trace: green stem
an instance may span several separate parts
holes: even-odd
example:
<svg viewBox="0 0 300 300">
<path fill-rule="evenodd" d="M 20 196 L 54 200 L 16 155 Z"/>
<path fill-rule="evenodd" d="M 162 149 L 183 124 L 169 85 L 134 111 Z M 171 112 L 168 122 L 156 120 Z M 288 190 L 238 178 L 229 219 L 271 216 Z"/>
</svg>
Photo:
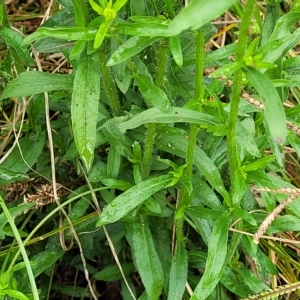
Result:
<svg viewBox="0 0 300 300">
<path fill-rule="evenodd" d="M 156 124 L 151 122 L 148 126 L 146 136 L 145 144 L 145 148 L 143 160 L 141 166 L 141 175 L 143 179 L 147 178 L 150 172 L 152 159 L 152 154 L 155 140 L 156 132 Z M 169 49 L 168 46 L 168 40 L 164 38 L 161 42 L 158 48 L 157 63 L 157 70 L 156 74 L 155 85 L 160 88 L 162 87 L 165 74 L 168 54 Z"/>
<path fill-rule="evenodd" d="M 195 83 L 194 98 L 198 103 L 198 107 L 200 108 L 202 98 L 204 94 L 203 81 L 204 57 L 204 47 L 205 45 L 204 34 L 199 31 L 195 33 L 196 37 L 196 56 Z M 194 155 L 194 151 L 196 143 L 198 128 L 198 124 L 191 124 L 190 129 L 188 148 L 186 163 L 187 163 L 186 174 L 188 180 L 192 180 L 192 174 Z"/>
<path fill-rule="evenodd" d="M 233 194 L 235 190 L 235 184 L 234 180 L 238 167 L 238 155 L 236 145 L 236 126 L 238 115 L 238 111 L 240 96 L 243 84 L 243 74 L 240 68 L 234 73 L 233 82 L 233 86 L 231 99 L 230 104 L 229 124 L 227 137 L 228 145 L 229 167 L 230 171 L 231 185 L 231 193 Z M 251 20 L 254 7 L 256 0 L 247 0 L 246 5 L 241 26 L 236 56 L 236 61 L 238 62 L 242 60 L 247 46 L 247 31 L 251 23 Z"/>
<path fill-rule="evenodd" d="M 204 57 L 204 49 L 205 45 L 204 34 L 198 30 L 195 34 L 196 42 L 196 59 L 195 82 L 194 99 L 198 101 L 198 107 L 200 108 L 202 98 L 204 94 L 203 81 Z M 187 165 L 185 172 L 185 176 L 187 181 L 192 181 L 192 175 L 194 156 L 195 146 L 197 141 L 198 125 L 196 124 L 191 124 L 190 128 L 186 161 Z M 180 209 L 180 216 L 177 220 L 176 225 L 176 232 L 178 240 L 183 240 L 184 236 L 183 230 L 184 218 L 183 210 L 190 204 L 191 199 L 188 188 L 185 186 L 180 197 L 178 207 L 178 212 Z"/>
<path fill-rule="evenodd" d="M 163 84 L 164 76 L 165 78 L 167 59 L 169 51 L 169 40 L 167 39 L 163 39 L 160 43 L 158 47 L 157 62 L 156 77 L 155 81 L 155 85 L 159 88 L 161 88 Z"/>
<path fill-rule="evenodd" d="M 151 167 L 152 157 L 152 153 L 155 139 L 156 129 L 156 124 L 154 123 L 149 123 L 148 126 L 146 134 L 145 143 L 145 147 L 143 159 L 141 166 L 141 175 L 143 179 L 146 179 L 149 175 Z"/>
<path fill-rule="evenodd" d="M 17 228 L 12 217 L 11 216 L 9 211 L 5 204 L 5 203 L 1 196 L 0 197 L 0 205 L 8 221 L 16 239 L 18 243 L 20 251 L 23 257 L 24 262 L 27 272 L 31 286 L 33 295 L 33 299 L 38 300 L 39 298 L 38 291 L 35 280 L 33 272 L 24 245 L 20 236 Z"/>
<path fill-rule="evenodd" d="M 118 95 L 117 89 L 116 89 L 114 81 L 106 65 L 106 59 L 105 54 L 101 51 L 100 50 L 99 60 L 100 64 L 100 68 L 104 83 L 104 88 L 109 99 L 111 108 L 114 116 L 120 116 L 121 114 L 121 108 Z"/>
</svg>

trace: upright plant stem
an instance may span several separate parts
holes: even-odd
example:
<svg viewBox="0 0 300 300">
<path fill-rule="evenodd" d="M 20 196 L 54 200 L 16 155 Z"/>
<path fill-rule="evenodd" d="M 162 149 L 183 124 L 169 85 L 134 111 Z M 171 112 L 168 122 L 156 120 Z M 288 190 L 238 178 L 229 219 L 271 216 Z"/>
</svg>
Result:
<svg viewBox="0 0 300 300">
<path fill-rule="evenodd" d="M 141 166 L 141 175 L 143 179 L 147 178 L 149 176 L 151 165 L 152 159 L 152 155 L 156 132 L 156 124 L 151 122 L 148 126 L 146 135 L 144 155 L 143 160 Z M 155 84 L 158 88 L 162 87 L 165 74 L 168 54 L 169 49 L 168 48 L 168 40 L 164 39 L 160 44 L 158 49 L 157 62 L 157 68 Z"/>
<path fill-rule="evenodd" d="M 204 45 L 205 47 L 204 35 L 200 30 L 195 33 L 196 37 L 196 69 L 194 98 L 198 103 L 198 107 L 200 108 L 202 98 L 204 94 L 203 83 L 204 54 Z M 198 128 L 198 124 L 191 124 L 190 127 L 187 155 L 186 161 L 187 165 L 185 172 L 185 174 L 187 181 L 192 181 L 192 172 L 193 168 L 194 152 L 197 138 Z M 180 210 L 181 217 L 177 219 L 176 230 L 178 240 L 182 240 L 184 238 L 183 229 L 183 221 L 184 223 L 183 215 L 183 211 L 190 203 L 191 198 L 189 194 L 190 192 L 186 186 L 183 190 L 178 205 L 178 211 Z"/>
<path fill-rule="evenodd" d="M 0 205 L 10 225 L 19 246 L 19 249 L 23 257 L 24 262 L 29 279 L 30 284 L 31 286 L 33 297 L 34 300 L 38 300 L 39 298 L 38 291 L 35 280 L 34 276 L 26 250 L 17 228 L 12 217 L 1 196 L 0 197 Z"/>
<path fill-rule="evenodd" d="M 231 191 L 232 196 L 236 188 L 235 185 L 235 176 L 237 171 L 238 165 L 238 155 L 236 145 L 236 126 L 238 114 L 238 110 L 241 90 L 242 90 L 242 77 L 243 75 L 241 69 L 239 69 L 234 73 L 233 82 L 233 87 L 231 99 L 230 104 L 229 125 L 227 137 L 228 145 L 229 167 L 230 171 L 231 185 Z M 245 9 L 241 26 L 240 31 L 239 38 L 236 55 L 236 61 L 242 61 L 247 45 L 247 31 L 250 25 L 253 11 L 256 0 L 247 0 L 246 3 Z"/>
<path fill-rule="evenodd" d="M 100 64 L 100 68 L 104 83 L 104 88 L 106 92 L 109 99 L 111 108 L 114 116 L 120 116 L 121 114 L 121 108 L 119 100 L 117 91 L 115 86 L 114 81 L 106 65 L 106 61 L 105 54 L 101 51 L 100 50 L 99 60 Z"/>
<path fill-rule="evenodd" d="M 204 45 L 205 47 L 204 34 L 200 31 L 196 31 L 196 69 L 194 98 L 198 103 L 198 108 L 200 108 L 202 98 L 204 94 L 203 83 L 204 56 Z M 186 163 L 187 163 L 186 173 L 185 173 L 189 180 L 191 180 L 192 176 L 194 153 L 198 129 L 198 124 L 191 124 L 190 129 L 188 148 Z"/>
</svg>

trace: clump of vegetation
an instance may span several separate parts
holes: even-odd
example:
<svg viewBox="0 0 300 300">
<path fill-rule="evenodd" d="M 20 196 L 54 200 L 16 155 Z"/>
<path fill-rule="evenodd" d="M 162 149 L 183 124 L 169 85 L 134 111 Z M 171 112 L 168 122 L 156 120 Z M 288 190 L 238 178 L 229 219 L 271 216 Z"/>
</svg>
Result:
<svg viewBox="0 0 300 300">
<path fill-rule="evenodd" d="M 298 161 L 300 153 L 299 87 L 300 83 L 298 51 L 300 11 L 298 1 L 269 0 L 264 2 L 228 0 L 196 0 L 190 1 L 168 0 L 58 0 L 20 5 L 1 2 L 0 11 L 1 79 L 0 210 L 0 291 L 1 299 L 153 299 L 191 300 L 218 299 L 298 299 L 300 286 L 297 232 L 300 228 Z"/>
</svg>

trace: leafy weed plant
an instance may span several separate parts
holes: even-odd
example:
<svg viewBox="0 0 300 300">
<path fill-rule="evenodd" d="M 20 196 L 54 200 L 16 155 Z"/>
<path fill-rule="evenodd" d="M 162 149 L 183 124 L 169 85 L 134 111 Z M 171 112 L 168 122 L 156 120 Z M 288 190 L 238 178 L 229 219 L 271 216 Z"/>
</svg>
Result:
<svg viewBox="0 0 300 300">
<path fill-rule="evenodd" d="M 41 25 L 29 36 L 12 26 L 3 0 L 0 7 L 1 89 L 2 121 L 1 126 L 0 163 L 0 228 L 1 248 L 0 299 L 52 299 L 54 293 L 80 299 L 193 299 L 273 299 L 289 293 L 291 299 L 299 299 L 299 243 L 295 232 L 299 231 L 300 205 L 297 175 L 288 169 L 295 170 L 300 152 L 299 105 L 299 60 L 296 54 L 300 33 L 296 25 L 300 20 L 299 2 L 266 1 L 206 0 L 181 1 L 177 0 L 136 1 L 132 0 L 61 0 L 50 3 Z M 56 68 L 47 68 L 45 63 L 60 58 Z M 63 273 L 59 281 L 56 275 Z"/>
</svg>

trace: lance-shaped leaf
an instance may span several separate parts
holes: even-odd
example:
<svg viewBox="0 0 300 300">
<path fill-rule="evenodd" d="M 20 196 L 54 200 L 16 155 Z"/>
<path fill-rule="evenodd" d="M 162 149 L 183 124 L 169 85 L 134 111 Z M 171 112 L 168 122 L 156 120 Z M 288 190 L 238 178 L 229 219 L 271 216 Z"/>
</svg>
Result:
<svg viewBox="0 0 300 300">
<path fill-rule="evenodd" d="M 71 114 L 74 137 L 75 143 L 79 153 L 87 169 L 90 169 L 94 156 L 94 150 L 96 139 L 96 127 L 100 94 L 100 81 L 99 58 L 98 52 L 93 53 L 95 54 L 89 55 L 84 54 L 82 58 L 79 61 L 78 68 L 75 75 L 71 107 Z"/>
<path fill-rule="evenodd" d="M 276 143 L 281 144 L 285 143 L 287 133 L 286 124 L 286 119 L 284 110 L 282 102 L 280 98 L 276 89 L 268 77 L 257 70 L 248 66 L 247 68 L 243 68 L 243 70 L 251 84 L 252 84 L 262 98 L 264 106 L 264 112 L 267 123 L 272 137 Z"/>
<path fill-rule="evenodd" d="M 153 108 L 146 110 L 135 116 L 131 119 L 125 122 L 120 124 L 119 127 L 121 130 L 132 129 L 137 127 L 143 124 L 150 123 L 174 123 L 178 122 L 191 123 L 211 125 L 217 125 L 219 121 L 210 115 L 202 113 L 189 109 L 177 107 L 171 107 L 169 112 L 163 111 L 157 108 Z"/>
<path fill-rule="evenodd" d="M 174 59 L 176 63 L 179 67 L 182 67 L 183 63 L 183 58 L 181 46 L 181 42 L 179 36 L 174 36 L 170 38 L 170 50 Z"/>
<path fill-rule="evenodd" d="M 148 76 L 144 74 L 139 74 L 134 76 L 134 77 L 142 95 L 149 106 L 154 106 L 164 111 L 170 111 L 171 109 L 171 105 L 169 100 L 167 96 L 161 89 L 154 85 L 152 79 Z"/>
<path fill-rule="evenodd" d="M 40 93 L 47 92 L 55 90 L 71 90 L 73 86 L 73 81 L 74 77 L 70 75 L 65 75 L 53 74 L 41 72 L 32 71 L 28 71 L 20 74 L 18 77 L 7 84 L 0 97 L 0 101 L 6 98 L 15 97 L 28 96 Z"/>
<path fill-rule="evenodd" d="M 209 0 L 211 1 L 203 0 L 194 0 L 178 14 L 170 25 L 169 30 L 171 35 L 175 35 L 179 34 L 184 30 L 186 30 L 190 28 L 194 29 L 199 28 L 214 19 L 218 17 L 223 13 L 231 6 L 237 2 L 237 0 Z"/>
<path fill-rule="evenodd" d="M 164 188 L 169 184 L 173 176 L 169 175 L 161 175 L 144 181 L 139 183 L 117 197 L 111 202 L 106 206 L 101 214 L 96 226 L 101 226 L 112 223 L 117 221 L 123 217 L 155 193 Z"/>
<path fill-rule="evenodd" d="M 231 214 L 226 210 L 220 217 L 217 221 L 214 228 L 209 241 L 208 246 L 208 254 L 205 266 L 205 271 L 190 300 L 205 300 L 211 293 L 213 291 L 220 280 L 222 275 L 222 269 L 225 262 L 226 257 L 227 253 L 228 231 L 229 226 L 231 219 Z"/>
<path fill-rule="evenodd" d="M 65 27 L 57 28 L 48 28 L 40 27 L 32 34 L 28 36 L 24 39 L 22 44 L 25 45 L 32 43 L 34 41 L 47 37 L 52 37 L 56 38 L 63 39 L 70 41 L 85 40 L 85 41 L 92 40 L 94 39 L 98 29 L 83 27 L 63 28 Z"/>
<path fill-rule="evenodd" d="M 21 61 L 27 65 L 32 67 L 36 65 L 34 60 L 33 59 L 30 55 L 30 51 L 26 47 L 22 46 L 21 45 L 23 39 L 21 35 L 21 34 L 10 28 L 5 27 L 1 27 L 3 28 L 0 28 L 0 37 L 4 39 L 7 45 L 15 50 L 16 55 L 20 58 Z"/>
<path fill-rule="evenodd" d="M 140 216 L 140 220 L 131 224 L 126 224 L 126 238 L 130 244 L 135 264 L 140 275 L 146 291 L 147 295 L 146 299 L 159 299 L 162 291 L 164 281 L 163 270 L 162 265 L 155 247 L 150 229 L 149 228 L 149 223 L 145 217 Z M 139 299 L 143 299 L 143 296 L 139 298 Z"/>
<path fill-rule="evenodd" d="M 126 35 L 143 36 L 154 37 L 158 36 L 165 37 L 171 36 L 168 30 L 169 26 L 158 21 L 157 23 L 140 22 L 138 23 L 125 23 L 117 24 L 112 28 L 115 30 L 119 33 L 126 34 Z"/>
<path fill-rule="evenodd" d="M 107 64 L 109 66 L 115 65 L 127 60 L 128 59 L 140 52 L 145 48 L 153 43 L 157 40 L 161 38 L 162 37 L 149 37 L 133 36 L 125 42 L 120 46 L 117 49 L 112 55 L 108 61 Z"/>
<path fill-rule="evenodd" d="M 182 300 L 185 289 L 187 277 L 188 263 L 188 256 L 183 242 L 178 241 L 177 246 L 175 253 L 175 254 L 172 260 L 172 264 L 170 274 L 169 289 L 168 300 Z"/>
<path fill-rule="evenodd" d="M 23 137 L 19 142 L 19 147 L 15 147 L 10 154 L 0 166 L 10 170 L 10 171 L 26 173 L 30 168 L 32 166 L 36 163 L 39 157 L 42 152 L 45 142 L 45 132 L 43 132 L 35 138 Z M 34 147 L 31 146 L 34 144 Z"/>
</svg>

